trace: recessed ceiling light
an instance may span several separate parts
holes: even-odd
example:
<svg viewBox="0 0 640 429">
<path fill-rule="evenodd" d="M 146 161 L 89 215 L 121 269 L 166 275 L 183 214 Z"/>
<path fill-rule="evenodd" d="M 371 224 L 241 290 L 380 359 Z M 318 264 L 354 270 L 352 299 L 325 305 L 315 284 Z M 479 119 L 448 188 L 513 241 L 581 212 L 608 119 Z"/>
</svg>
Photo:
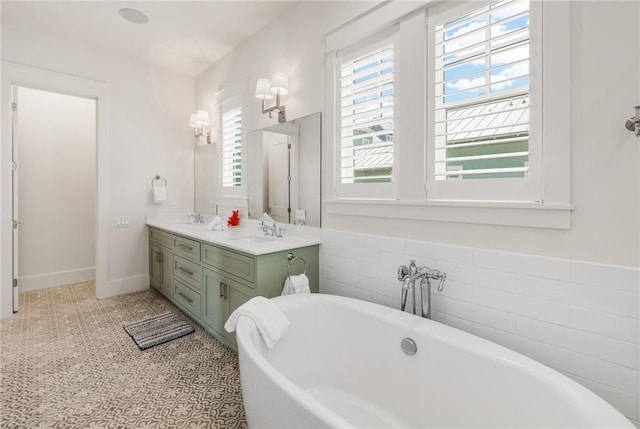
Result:
<svg viewBox="0 0 640 429">
<path fill-rule="evenodd" d="M 138 10 L 130 8 L 121 8 L 119 11 L 120 16 L 126 20 L 133 23 L 140 24 L 144 24 L 148 23 L 149 19 L 145 14 Z"/>
</svg>

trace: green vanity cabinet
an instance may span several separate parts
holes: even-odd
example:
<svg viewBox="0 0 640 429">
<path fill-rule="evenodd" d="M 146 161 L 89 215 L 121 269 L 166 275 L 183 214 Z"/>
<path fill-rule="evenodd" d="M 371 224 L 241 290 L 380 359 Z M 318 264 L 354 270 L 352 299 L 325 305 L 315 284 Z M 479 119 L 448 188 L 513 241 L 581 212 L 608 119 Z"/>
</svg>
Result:
<svg viewBox="0 0 640 429">
<path fill-rule="evenodd" d="M 235 333 L 228 333 L 224 328 L 224 324 L 231 313 L 254 296 L 263 296 L 270 298 L 280 295 L 286 278 L 289 261 L 287 257 L 290 252 L 306 260 L 306 270 L 312 292 L 318 292 L 318 245 L 259 255 L 251 255 L 207 243 L 202 243 L 201 250 L 203 273 L 203 300 L 202 319 L 206 327 L 211 328 L 215 336 L 235 349 L 236 347 Z M 291 267 L 292 274 L 299 274 L 305 267 L 295 260 Z"/>
<path fill-rule="evenodd" d="M 170 241 L 167 241 L 166 235 L 171 235 L 163 231 L 153 229 L 150 231 L 149 254 L 149 261 L 150 283 L 153 286 L 169 298 L 173 298 L 173 254 L 169 249 L 162 246 L 170 245 Z"/>
<path fill-rule="evenodd" d="M 275 297 L 280 295 L 287 275 L 290 262 L 288 258 L 290 252 L 300 259 L 291 262 L 290 268 L 291 274 L 299 274 L 306 269 L 311 291 L 318 292 L 319 284 L 319 245 L 314 245 L 259 255 L 253 255 L 222 246 L 173 233 L 153 227 L 149 227 L 149 246 L 150 258 L 149 267 L 150 283 L 209 332 L 231 348 L 236 349 L 235 333 L 229 334 L 223 328 L 230 314 L 240 306 L 255 296 Z"/>
</svg>

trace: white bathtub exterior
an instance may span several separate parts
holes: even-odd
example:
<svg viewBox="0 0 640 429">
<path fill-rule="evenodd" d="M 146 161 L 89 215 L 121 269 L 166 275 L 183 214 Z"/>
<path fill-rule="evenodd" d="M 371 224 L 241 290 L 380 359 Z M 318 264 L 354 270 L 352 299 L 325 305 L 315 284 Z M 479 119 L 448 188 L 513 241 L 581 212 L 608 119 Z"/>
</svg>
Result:
<svg viewBox="0 0 640 429">
<path fill-rule="evenodd" d="M 460 428 L 634 428 L 630 421 L 593 393 L 559 373 L 527 357 L 463 331 L 379 305 L 348 298 L 326 295 L 295 295 L 274 298 L 291 322 L 289 330 L 272 349 L 266 348 L 253 322 L 246 318 L 239 320 L 237 334 L 243 395 L 250 428 L 408 428 L 437 427 Z M 400 350 L 400 340 L 410 336 L 419 346 L 415 356 L 407 356 Z"/>
</svg>

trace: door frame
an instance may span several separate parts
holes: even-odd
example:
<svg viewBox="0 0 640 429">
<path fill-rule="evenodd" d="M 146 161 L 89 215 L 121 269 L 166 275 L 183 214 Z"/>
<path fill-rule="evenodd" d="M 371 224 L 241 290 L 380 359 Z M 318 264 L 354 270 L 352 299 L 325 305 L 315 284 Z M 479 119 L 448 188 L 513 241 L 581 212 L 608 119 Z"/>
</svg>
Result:
<svg viewBox="0 0 640 429">
<path fill-rule="evenodd" d="M 12 200 L 13 196 L 11 163 L 12 159 L 11 123 L 12 117 L 11 103 L 12 99 L 11 88 L 17 86 L 32 88 L 92 99 L 96 100 L 96 194 L 95 198 L 96 212 L 96 253 L 95 267 L 96 273 L 96 299 L 107 297 L 108 275 L 108 238 L 109 228 L 108 197 L 108 119 L 109 104 L 107 83 L 9 62 L 1 61 L 1 81 L 0 126 L 2 130 L 0 139 L 0 319 L 8 318 L 13 314 L 12 277 L 13 264 L 12 249 Z"/>
</svg>

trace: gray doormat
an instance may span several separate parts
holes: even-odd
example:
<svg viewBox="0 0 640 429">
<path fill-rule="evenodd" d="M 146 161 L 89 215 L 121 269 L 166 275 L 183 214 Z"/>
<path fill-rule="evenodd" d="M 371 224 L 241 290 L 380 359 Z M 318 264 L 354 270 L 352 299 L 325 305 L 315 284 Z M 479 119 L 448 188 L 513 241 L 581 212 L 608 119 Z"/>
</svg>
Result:
<svg viewBox="0 0 640 429">
<path fill-rule="evenodd" d="M 132 338 L 137 345 L 142 350 L 170 341 L 183 336 L 193 333 L 194 329 L 171 312 L 167 312 L 148 319 L 124 325 L 124 329 Z"/>
</svg>

